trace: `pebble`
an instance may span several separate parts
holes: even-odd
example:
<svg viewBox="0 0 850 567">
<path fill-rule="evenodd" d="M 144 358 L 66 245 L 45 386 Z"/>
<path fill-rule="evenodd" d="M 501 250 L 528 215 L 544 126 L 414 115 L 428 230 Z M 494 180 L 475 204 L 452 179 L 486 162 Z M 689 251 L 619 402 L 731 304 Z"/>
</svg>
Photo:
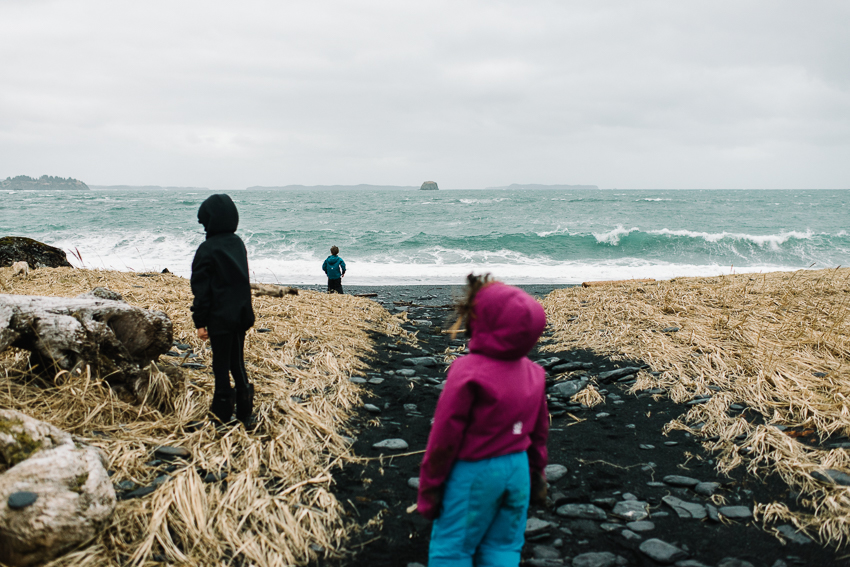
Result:
<svg viewBox="0 0 850 567">
<path fill-rule="evenodd" d="M 711 504 L 706 504 L 706 508 L 708 515 L 709 519 L 715 522 L 720 522 L 719 515 L 717 508 Z"/>
<path fill-rule="evenodd" d="M 717 565 L 717 567 L 755 567 L 752 563 L 747 561 L 736 558 L 727 557 L 721 560 Z"/>
<path fill-rule="evenodd" d="M 560 516 L 570 518 L 600 520 L 605 520 L 607 516 L 606 512 L 600 508 L 592 504 L 574 503 L 570 503 L 557 508 L 556 513 Z"/>
<path fill-rule="evenodd" d="M 379 378 L 375 377 L 377 378 L 372 378 L 368 380 L 368 383 L 374 385 L 379 385 L 383 383 L 385 379 L 381 378 Z"/>
<path fill-rule="evenodd" d="M 554 395 L 564 398 L 570 398 L 583 389 L 588 383 L 588 381 L 582 380 L 571 380 L 569 381 L 561 382 L 552 387 L 552 391 Z"/>
<path fill-rule="evenodd" d="M 628 529 L 624 529 L 621 534 L 626 540 L 630 541 L 634 541 L 641 540 L 643 537 L 634 532 Z"/>
<path fill-rule="evenodd" d="M 648 486 L 656 488 L 666 487 L 667 486 L 665 483 L 657 481 L 650 481 L 646 483 L 647 485 Z"/>
<path fill-rule="evenodd" d="M 532 548 L 532 553 L 535 559 L 560 559 L 561 555 L 559 551 L 555 548 L 551 546 L 545 545 L 534 545 Z"/>
<path fill-rule="evenodd" d="M 655 561 L 664 564 L 670 564 L 687 557 L 686 552 L 670 544 L 659 539 L 654 538 L 645 541 L 639 547 L 640 551 Z"/>
<path fill-rule="evenodd" d="M 575 361 L 571 361 L 573 362 L 569 362 L 551 367 L 551 372 L 556 374 L 571 371 L 577 370 L 585 368 L 584 363 Z"/>
<path fill-rule="evenodd" d="M 655 526 L 653 522 L 646 520 L 636 521 L 628 522 L 626 525 L 627 528 L 635 532 L 645 532 L 653 530 Z"/>
<path fill-rule="evenodd" d="M 363 406 L 365 410 L 371 413 L 381 413 L 381 409 L 375 405 L 371 404 L 364 404 L 364 406 Z"/>
<path fill-rule="evenodd" d="M 689 560 L 676 561 L 675 567 L 711 567 L 699 561 L 687 559 Z"/>
<path fill-rule="evenodd" d="M 679 331 L 680 329 L 679 327 L 671 326 L 672 327 L 667 327 L 663 329 L 662 330 L 663 333 L 674 333 Z"/>
<path fill-rule="evenodd" d="M 639 447 L 640 449 L 645 450 L 650 450 L 655 449 L 655 446 L 650 444 L 640 444 Z"/>
<path fill-rule="evenodd" d="M 719 488 L 720 484 L 716 482 L 701 482 L 695 486 L 694 489 L 698 494 L 708 497 L 713 495 L 716 491 Z"/>
<path fill-rule="evenodd" d="M 434 357 L 412 357 L 403 359 L 403 364 L 410 366 L 416 366 L 433 367 L 437 365 L 437 362 Z"/>
<path fill-rule="evenodd" d="M 745 506 L 723 506 L 718 509 L 719 514 L 729 519 L 736 520 L 743 520 L 751 518 L 753 515 L 751 510 Z"/>
<path fill-rule="evenodd" d="M 405 377 L 411 377 L 415 376 L 416 372 L 415 370 L 411 369 L 400 369 L 396 371 L 397 375 Z"/>
<path fill-rule="evenodd" d="M 599 373 L 598 376 L 599 380 L 603 381 L 617 379 L 628 375 L 637 373 L 641 369 L 637 367 L 626 367 Z"/>
<path fill-rule="evenodd" d="M 154 449 L 154 455 L 161 459 L 167 460 L 175 458 L 186 459 L 191 458 L 191 452 L 184 448 L 178 447 L 161 446 Z"/>
<path fill-rule="evenodd" d="M 529 517 L 526 522 L 525 535 L 530 536 L 550 531 L 554 524 L 536 517 Z"/>
<path fill-rule="evenodd" d="M 390 439 L 387 439 L 374 444 L 372 447 L 378 449 L 402 450 L 406 450 L 409 446 L 407 442 L 402 439 L 394 438 Z"/>
<path fill-rule="evenodd" d="M 129 480 L 124 480 L 117 483 L 116 488 L 121 491 L 130 491 L 136 488 L 136 484 Z"/>
<path fill-rule="evenodd" d="M 418 409 L 416 404 L 404 404 L 403 407 L 405 411 L 417 411 L 417 409 Z"/>
<path fill-rule="evenodd" d="M 419 489 L 420 482 L 420 478 L 418 477 L 412 477 L 408 479 L 407 484 L 410 488 L 417 490 Z"/>
<path fill-rule="evenodd" d="M 596 416 L 597 419 L 601 419 L 609 417 L 612 414 L 605 412 L 599 412 L 601 413 L 597 413 Z"/>
<path fill-rule="evenodd" d="M 674 446 L 678 445 L 678 442 L 674 441 L 668 441 L 663 444 L 666 446 Z"/>
<path fill-rule="evenodd" d="M 673 509 L 673 510 L 680 518 L 687 519 L 691 518 L 696 519 L 701 519 L 705 518 L 707 514 L 706 509 L 703 505 L 684 501 L 672 495 L 667 495 L 662 498 L 662 502 L 663 502 Z"/>
<path fill-rule="evenodd" d="M 601 498 L 595 498 L 591 500 L 591 503 L 598 506 L 608 508 L 613 508 L 616 503 L 616 499 L 612 497 L 605 497 Z"/>
<path fill-rule="evenodd" d="M 415 325 L 420 326 L 426 327 L 430 327 L 434 324 L 431 321 L 427 320 L 420 319 L 416 319 L 412 321 Z"/>
<path fill-rule="evenodd" d="M 628 492 L 627 492 L 622 495 L 622 499 L 625 500 L 635 501 L 639 500 L 639 498 L 633 494 Z"/>
<path fill-rule="evenodd" d="M 638 521 L 646 519 L 649 515 L 648 508 L 648 503 L 634 500 L 626 500 L 616 503 L 611 514 L 622 519 L 632 521 Z"/>
<path fill-rule="evenodd" d="M 568 471 L 567 467 L 559 464 L 550 464 L 545 467 L 544 472 L 548 482 L 551 484 L 556 482 L 562 478 L 566 475 Z"/>
<path fill-rule="evenodd" d="M 363 384 L 367 382 L 367 380 L 361 377 L 354 376 L 349 378 L 349 381 L 356 384 Z"/>
<path fill-rule="evenodd" d="M 811 539 L 805 535 L 799 532 L 791 525 L 782 525 L 777 527 L 777 531 L 784 537 L 793 543 L 802 545 L 812 543 Z"/>
<path fill-rule="evenodd" d="M 607 532 L 611 532 L 616 531 L 622 529 L 623 526 L 621 524 L 606 522 L 602 522 L 599 526 L 603 531 Z"/>
<path fill-rule="evenodd" d="M 810 474 L 815 479 L 828 484 L 836 484 L 844 486 L 850 486 L 850 475 L 834 469 L 829 469 L 821 471 L 814 471 Z"/>
<path fill-rule="evenodd" d="M 28 491 L 18 491 L 9 495 L 7 502 L 8 507 L 14 510 L 18 510 L 23 509 L 35 503 L 38 498 L 38 494 Z"/>
<path fill-rule="evenodd" d="M 572 567 L 612 567 L 629 564 L 625 559 L 610 552 L 589 552 L 575 556 L 572 561 Z"/>
<path fill-rule="evenodd" d="M 635 424 L 627 424 L 625 427 L 628 429 L 634 429 L 636 428 Z"/>
<path fill-rule="evenodd" d="M 672 486 L 685 487 L 689 488 L 697 486 L 702 481 L 690 477 L 677 475 L 669 475 L 662 478 L 665 483 Z"/>
</svg>

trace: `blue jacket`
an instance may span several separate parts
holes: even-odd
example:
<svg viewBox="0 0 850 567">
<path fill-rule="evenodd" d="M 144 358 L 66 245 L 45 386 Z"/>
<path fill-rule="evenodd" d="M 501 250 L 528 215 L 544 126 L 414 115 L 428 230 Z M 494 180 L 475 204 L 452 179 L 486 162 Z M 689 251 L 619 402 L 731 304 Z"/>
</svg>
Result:
<svg viewBox="0 0 850 567">
<path fill-rule="evenodd" d="M 324 262 L 322 266 L 323 271 L 327 274 L 328 279 L 340 279 L 345 274 L 346 266 L 342 258 L 337 255 L 330 255 Z"/>
</svg>

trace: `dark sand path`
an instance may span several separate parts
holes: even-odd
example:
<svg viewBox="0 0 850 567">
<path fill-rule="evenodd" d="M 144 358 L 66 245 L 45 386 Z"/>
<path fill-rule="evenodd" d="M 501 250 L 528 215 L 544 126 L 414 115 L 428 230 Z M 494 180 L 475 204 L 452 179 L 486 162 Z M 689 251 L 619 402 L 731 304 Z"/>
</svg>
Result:
<svg viewBox="0 0 850 567">
<path fill-rule="evenodd" d="M 746 517 L 756 503 L 785 502 L 793 507 L 795 495 L 776 477 L 759 481 L 738 468 L 729 478 L 716 473 L 713 458 L 694 437 L 679 430 L 663 436 L 663 425 L 687 411 L 687 406 L 674 404 L 665 398 L 654 399 L 650 393 L 628 395 L 629 376 L 609 380 L 599 386 L 607 401 L 593 408 L 580 407 L 554 394 L 550 395 L 551 430 L 548 447 L 550 464 L 566 466 L 566 474 L 551 482 L 549 506 L 531 508 L 523 562 L 528 565 L 647 566 L 674 564 L 681 566 L 760 567 L 850 565 L 845 555 L 798 536 L 784 544 Z M 450 326 L 452 293 L 461 289 L 457 286 L 347 287 L 346 293 L 378 293 L 375 299 L 391 310 L 406 309 L 414 322 L 404 327 L 418 332 L 419 348 L 412 348 L 384 338 L 378 344 L 378 356 L 363 384 L 365 405 L 352 424 L 359 432 L 353 450 L 363 457 L 387 457 L 364 466 L 350 466 L 335 474 L 335 493 L 353 519 L 364 527 L 380 513 L 383 519 L 380 528 L 368 528 L 349 546 L 354 556 L 336 565 L 402 566 L 427 563 L 429 524 L 418 515 L 407 511 L 417 498 L 409 480 L 417 476 L 422 454 L 392 457 L 425 449 L 431 419 L 445 375 L 445 364 L 411 364 L 410 358 L 439 356 L 449 347 L 462 347 L 465 343 L 433 330 Z M 642 361 L 614 362 L 583 351 L 544 353 L 533 350 L 531 359 L 547 361 L 549 368 L 565 363 L 583 364 L 588 378 L 621 367 L 642 365 Z M 410 448 L 401 450 L 375 449 L 374 444 L 387 439 L 404 439 Z M 523 286 L 534 295 L 550 293 L 554 286 Z M 716 518 L 716 511 L 743 514 L 741 519 Z M 710 499 L 711 493 L 722 496 L 727 509 Z M 653 540 L 659 540 L 678 549 L 678 553 Z M 665 560 L 661 556 L 665 551 L 674 553 Z"/>
</svg>

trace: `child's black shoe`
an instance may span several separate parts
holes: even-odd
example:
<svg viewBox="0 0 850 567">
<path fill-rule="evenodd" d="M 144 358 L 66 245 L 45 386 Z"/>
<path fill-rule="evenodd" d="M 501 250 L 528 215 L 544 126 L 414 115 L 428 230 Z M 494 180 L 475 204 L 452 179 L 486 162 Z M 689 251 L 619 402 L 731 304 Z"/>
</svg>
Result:
<svg viewBox="0 0 850 567">
<path fill-rule="evenodd" d="M 230 392 L 222 393 L 217 392 L 214 394 L 210 409 L 213 419 L 222 424 L 227 424 L 232 420 L 234 408 L 236 401 L 236 394 L 231 390 Z"/>
</svg>

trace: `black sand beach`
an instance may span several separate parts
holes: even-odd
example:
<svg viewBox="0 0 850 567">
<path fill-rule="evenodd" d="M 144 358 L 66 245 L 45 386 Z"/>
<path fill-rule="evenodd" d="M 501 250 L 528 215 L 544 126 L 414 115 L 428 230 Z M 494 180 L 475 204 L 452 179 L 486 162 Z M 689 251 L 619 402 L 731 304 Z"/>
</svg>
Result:
<svg viewBox="0 0 850 567">
<path fill-rule="evenodd" d="M 548 507 L 532 507 L 523 560 L 528 565 L 611 565 L 748 566 L 760 567 L 850 565 L 844 554 L 793 534 L 793 528 L 783 527 L 789 536 L 784 542 L 759 527 L 747 513 L 755 503 L 784 502 L 794 509 L 796 496 L 775 476 L 757 480 L 739 467 L 729 477 L 716 472 L 713 455 L 688 433 L 679 430 L 663 435 L 664 426 L 690 409 L 650 392 L 628 395 L 629 374 L 598 385 L 607 401 L 590 409 L 572 404 L 554 394 L 550 396 L 551 430 L 548 446 L 550 464 L 566 466 L 566 475 L 551 482 Z M 325 565 L 405 566 L 414 563 L 426 564 L 430 524 L 409 509 L 417 497 L 409 482 L 417 473 L 447 365 L 413 365 L 404 359 L 432 356 L 441 359 L 446 348 L 463 348 L 464 342 L 436 330 L 450 326 L 452 294 L 460 292 L 460 286 L 411 286 L 407 287 L 346 287 L 346 293 L 378 295 L 372 298 L 391 310 L 408 310 L 410 322 L 404 327 L 417 333 L 419 349 L 379 338 L 378 353 L 362 386 L 364 403 L 375 407 L 361 409 L 353 424 L 359 433 L 352 449 L 359 456 L 372 458 L 365 466 L 351 465 L 335 473 L 334 493 L 363 531 L 349 546 L 352 556 L 341 562 L 321 562 Z M 585 351 L 543 352 L 536 348 L 529 357 L 548 362 L 548 368 L 564 363 L 582 364 L 589 376 L 621 367 L 641 367 L 644 361 L 614 362 Z M 659 540 L 682 550 L 676 556 L 649 558 L 646 541 Z M 647 503 L 649 516 L 637 523 L 629 523 L 628 500 Z M 401 438 L 409 444 L 406 450 L 373 449 L 379 441 Z M 533 295 L 544 295 L 558 286 L 522 286 Z M 722 516 L 724 510 L 730 517 L 741 511 L 741 519 Z M 655 548 L 663 553 L 665 545 L 655 542 Z"/>
</svg>

